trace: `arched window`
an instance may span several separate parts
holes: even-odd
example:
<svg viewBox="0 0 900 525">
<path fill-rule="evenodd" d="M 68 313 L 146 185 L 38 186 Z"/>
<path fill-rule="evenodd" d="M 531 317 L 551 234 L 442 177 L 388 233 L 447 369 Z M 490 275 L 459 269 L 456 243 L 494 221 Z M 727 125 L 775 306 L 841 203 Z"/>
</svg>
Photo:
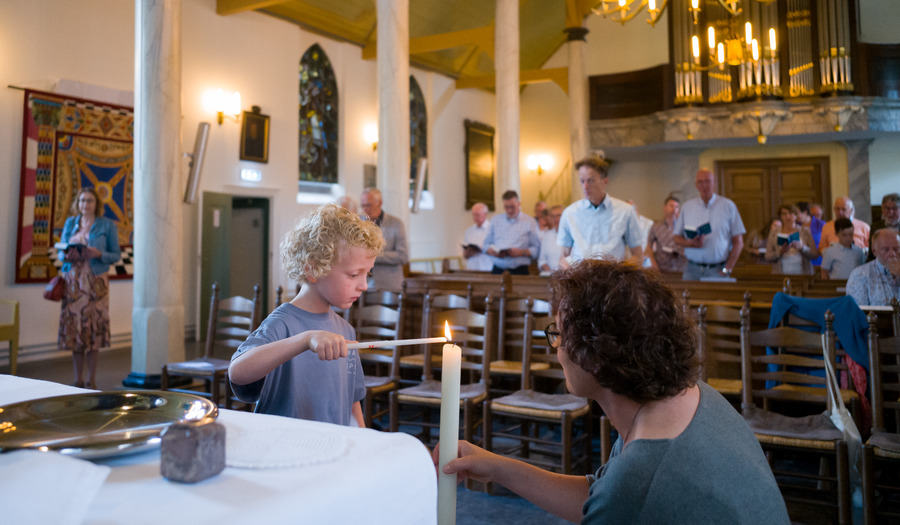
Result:
<svg viewBox="0 0 900 525">
<path fill-rule="evenodd" d="M 334 71 L 327 56 L 318 44 L 314 44 L 302 56 L 299 67 L 299 181 L 304 182 L 338 183 L 338 94 Z"/>
<path fill-rule="evenodd" d="M 410 187 L 414 192 L 417 175 L 419 157 L 423 157 L 427 158 L 427 115 L 425 101 L 421 90 L 417 82 L 413 76 L 410 76 L 409 87 L 410 113 L 410 158 L 411 162 L 410 173 Z M 427 178 L 423 189 L 427 190 Z"/>
</svg>

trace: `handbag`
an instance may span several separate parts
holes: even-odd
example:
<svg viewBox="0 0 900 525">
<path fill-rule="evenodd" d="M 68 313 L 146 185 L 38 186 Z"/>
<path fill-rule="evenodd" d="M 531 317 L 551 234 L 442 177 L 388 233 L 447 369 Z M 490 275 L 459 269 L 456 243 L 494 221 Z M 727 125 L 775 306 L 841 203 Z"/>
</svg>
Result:
<svg viewBox="0 0 900 525">
<path fill-rule="evenodd" d="M 51 281 L 47 284 L 43 293 L 44 298 L 51 301 L 61 301 L 64 293 L 65 281 L 61 275 L 57 275 L 51 279 Z"/>
<path fill-rule="evenodd" d="M 860 507 L 862 501 L 860 468 L 859 463 L 862 444 L 861 435 L 855 423 L 852 415 L 844 404 L 841 394 L 836 372 L 833 364 L 828 355 L 825 339 L 825 334 L 822 334 L 823 348 L 826 376 L 826 386 L 827 394 L 830 399 L 832 408 L 829 417 L 836 428 L 843 433 L 843 439 L 847 442 L 851 489 L 851 501 L 854 506 Z"/>
</svg>

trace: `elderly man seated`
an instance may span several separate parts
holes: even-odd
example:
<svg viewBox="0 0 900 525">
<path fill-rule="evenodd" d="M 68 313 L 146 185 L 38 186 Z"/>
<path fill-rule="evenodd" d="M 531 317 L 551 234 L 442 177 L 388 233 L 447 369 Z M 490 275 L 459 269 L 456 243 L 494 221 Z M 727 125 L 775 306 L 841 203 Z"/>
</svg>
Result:
<svg viewBox="0 0 900 525">
<path fill-rule="evenodd" d="M 900 299 L 900 233 L 890 228 L 882 228 L 876 232 L 873 238 L 873 250 L 875 254 L 875 260 L 858 267 L 851 272 L 847 282 L 846 293 L 854 298 L 859 305 L 890 305 L 891 299 L 896 298 Z"/>
</svg>

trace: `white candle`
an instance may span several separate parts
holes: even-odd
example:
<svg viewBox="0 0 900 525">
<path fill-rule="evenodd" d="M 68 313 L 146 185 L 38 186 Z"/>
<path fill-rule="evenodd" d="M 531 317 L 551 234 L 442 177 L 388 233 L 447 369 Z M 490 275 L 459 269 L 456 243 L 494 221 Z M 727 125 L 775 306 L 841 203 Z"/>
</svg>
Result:
<svg viewBox="0 0 900 525">
<path fill-rule="evenodd" d="M 440 343 L 446 343 L 448 339 L 445 337 L 435 337 L 433 338 L 424 338 L 416 339 L 396 340 L 374 341 L 364 342 L 348 343 L 347 348 L 350 349 L 360 349 L 381 348 L 401 346 L 421 344 Z"/>
<path fill-rule="evenodd" d="M 443 467 L 458 456 L 459 413 L 461 362 L 461 347 L 451 344 L 443 345 L 441 385 L 440 436 L 438 495 L 438 525 L 453 525 L 456 521 L 457 474 L 447 474 L 443 473 Z"/>
</svg>

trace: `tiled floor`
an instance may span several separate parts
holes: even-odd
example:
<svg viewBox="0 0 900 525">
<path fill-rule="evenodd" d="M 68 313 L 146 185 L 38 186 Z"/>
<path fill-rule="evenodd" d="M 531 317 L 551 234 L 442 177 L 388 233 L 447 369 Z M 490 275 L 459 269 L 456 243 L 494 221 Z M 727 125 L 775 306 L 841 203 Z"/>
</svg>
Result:
<svg viewBox="0 0 900 525">
<path fill-rule="evenodd" d="M 462 485 L 458 488 L 457 523 L 461 525 L 502 524 L 506 523 L 527 524 L 554 524 L 567 522 L 546 512 L 500 487 L 496 487 L 493 495 L 477 491 L 466 490 Z M 122 380 L 130 373 L 131 363 L 130 349 L 105 351 L 100 354 L 97 387 L 103 390 L 123 389 Z M 69 384 L 73 383 L 71 358 L 59 358 L 45 361 L 19 363 L 19 372 L 20 376 Z M 827 517 L 817 510 L 793 506 L 788 506 L 794 523 L 805 524 L 828 523 Z M 203 351 L 201 344 L 188 342 L 186 350 L 189 357 L 193 357 Z M 599 460 L 595 460 L 595 468 L 599 464 Z M 5 368 L 0 372 L 9 373 Z M 599 450 L 599 446 L 595 445 L 595 450 Z"/>
</svg>

